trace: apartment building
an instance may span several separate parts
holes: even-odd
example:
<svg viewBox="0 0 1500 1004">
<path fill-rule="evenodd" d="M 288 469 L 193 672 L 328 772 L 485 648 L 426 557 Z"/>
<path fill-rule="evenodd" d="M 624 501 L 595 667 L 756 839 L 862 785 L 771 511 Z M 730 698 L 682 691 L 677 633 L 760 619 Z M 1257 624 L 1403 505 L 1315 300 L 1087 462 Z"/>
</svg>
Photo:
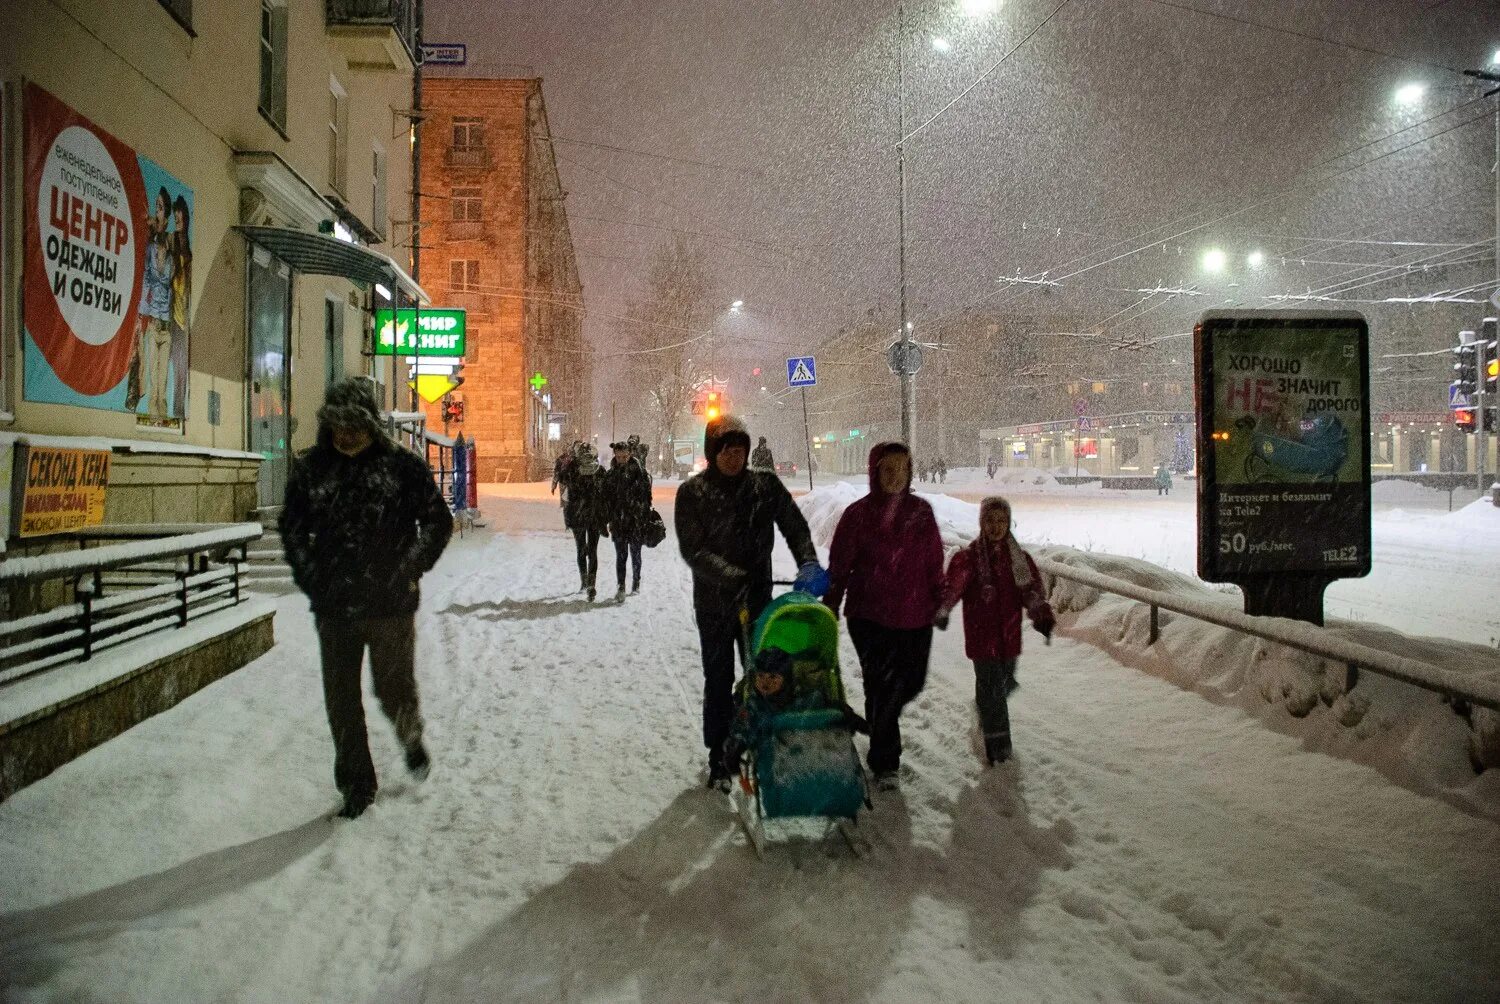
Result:
<svg viewBox="0 0 1500 1004">
<path fill-rule="evenodd" d="M 325 385 L 345 375 L 370 375 L 393 406 L 404 405 L 401 361 L 372 356 L 370 316 L 377 305 L 427 300 L 409 270 L 416 22 L 409 0 L 48 0 L 19 7 L 0 41 L 0 137 L 0 437 L 0 479 L 9 480 L 12 447 L 104 453 L 111 460 L 102 511 L 66 514 L 57 524 L 226 522 L 280 502 L 293 452 L 312 444 Z M 13 548 L 18 542 L 15 513 L 4 513 Z"/>
</svg>

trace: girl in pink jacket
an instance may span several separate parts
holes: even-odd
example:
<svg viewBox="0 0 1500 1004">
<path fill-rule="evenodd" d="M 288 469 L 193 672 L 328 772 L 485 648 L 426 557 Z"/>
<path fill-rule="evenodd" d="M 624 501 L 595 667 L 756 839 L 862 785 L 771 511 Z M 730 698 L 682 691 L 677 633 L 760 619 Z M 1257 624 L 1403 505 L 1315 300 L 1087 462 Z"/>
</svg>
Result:
<svg viewBox="0 0 1500 1004">
<path fill-rule="evenodd" d="M 992 496 L 981 503 L 980 534 L 972 544 L 954 554 L 946 573 L 943 598 L 934 623 L 945 629 L 952 609 L 962 599 L 966 654 L 974 663 L 976 678 L 976 699 L 988 762 L 992 765 L 1008 760 L 1012 749 L 1007 701 L 1008 692 L 1014 688 L 1016 662 L 1021 650 L 1021 615 L 1024 607 L 1034 626 L 1049 641 L 1056 618 L 1046 600 L 1038 568 L 1011 533 L 1011 508 L 1007 500 Z"/>
</svg>

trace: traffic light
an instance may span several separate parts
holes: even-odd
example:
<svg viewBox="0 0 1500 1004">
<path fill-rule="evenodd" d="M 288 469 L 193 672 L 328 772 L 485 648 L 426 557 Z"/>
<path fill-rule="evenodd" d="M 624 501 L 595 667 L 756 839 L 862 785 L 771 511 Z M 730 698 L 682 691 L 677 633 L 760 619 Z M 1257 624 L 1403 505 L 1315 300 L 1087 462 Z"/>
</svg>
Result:
<svg viewBox="0 0 1500 1004">
<path fill-rule="evenodd" d="M 1478 343 L 1483 355 L 1484 383 L 1484 393 L 1488 395 L 1500 392 L 1500 320 L 1494 317 L 1487 317 L 1482 322 L 1480 338 Z"/>
<path fill-rule="evenodd" d="M 715 391 L 710 391 L 707 396 L 705 408 L 705 416 L 708 421 L 712 421 L 720 417 L 722 411 L 719 392 Z"/>
<path fill-rule="evenodd" d="M 1458 394 L 1467 397 L 1475 393 L 1478 385 L 1478 354 L 1479 344 L 1475 339 L 1475 333 L 1471 331 L 1464 331 L 1460 333 L 1460 344 L 1453 350 L 1457 358 L 1453 366 L 1455 377 L 1452 383 Z"/>
<path fill-rule="evenodd" d="M 464 402 L 460 399 L 456 399 L 451 394 L 443 398 L 442 411 L 444 424 L 455 423 L 462 423 L 464 419 Z"/>
</svg>

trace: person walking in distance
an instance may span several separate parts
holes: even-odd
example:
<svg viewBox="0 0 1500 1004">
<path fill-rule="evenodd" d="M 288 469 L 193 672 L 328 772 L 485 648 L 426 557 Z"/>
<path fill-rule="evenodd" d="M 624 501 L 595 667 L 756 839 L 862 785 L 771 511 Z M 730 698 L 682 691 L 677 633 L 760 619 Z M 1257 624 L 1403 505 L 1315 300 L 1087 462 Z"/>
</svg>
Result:
<svg viewBox="0 0 1500 1004">
<path fill-rule="evenodd" d="M 578 443 L 568 479 L 568 497 L 564 512 L 565 524 L 574 534 L 581 583 L 580 590 L 586 592 L 590 601 L 595 600 L 599 542 L 601 535 L 608 536 L 609 508 L 606 490 L 604 469 L 600 466 L 593 445 Z"/>
<path fill-rule="evenodd" d="M 615 547 L 617 582 L 616 602 L 623 602 L 625 597 L 627 562 L 633 565 L 631 592 L 639 592 L 645 525 L 651 511 L 651 480 L 630 442 L 611 443 L 613 458 L 606 480 L 609 509 L 609 533 Z"/>
<path fill-rule="evenodd" d="M 339 816 L 352 819 L 361 815 L 374 799 L 378 784 L 370 752 L 361 695 L 362 664 L 368 647 L 375 693 L 405 752 L 405 764 L 414 777 L 424 780 L 430 768 L 414 673 L 415 613 L 420 602 L 418 579 L 435 565 L 452 535 L 452 516 L 425 461 L 385 436 L 371 382 L 364 378 L 349 378 L 330 387 L 318 412 L 317 445 L 299 456 L 292 467 L 279 528 L 294 581 L 309 598 L 319 640 L 325 703 L 335 749 L 334 780 L 345 801 Z"/>
<path fill-rule="evenodd" d="M 1022 648 L 1021 615 L 1024 608 L 1036 629 L 1049 643 L 1056 618 L 1046 600 L 1041 575 L 1033 559 L 1017 543 L 1011 531 L 1011 508 L 1008 500 L 990 496 L 980 504 L 980 534 L 970 546 L 954 554 L 946 573 L 944 596 L 934 624 L 945 631 L 952 608 L 962 600 L 966 655 L 973 661 L 976 680 L 976 703 L 988 762 L 991 766 L 1007 761 L 1013 752 L 1007 696 L 1016 688 L 1015 667 Z"/>
<path fill-rule="evenodd" d="M 704 677 L 703 742 L 708 751 L 708 786 L 728 790 L 729 775 L 721 756 L 732 725 L 735 653 L 738 649 L 742 667 L 748 664 L 743 616 L 753 621 L 770 601 L 774 531 L 779 529 L 799 567 L 798 584 L 819 592 L 816 582 L 823 577 L 807 523 L 784 484 L 773 472 L 747 469 L 750 440 L 745 425 L 735 416 L 723 416 L 707 424 L 704 446 L 707 467 L 678 487 L 674 517 L 680 552 L 692 571 L 695 615 L 700 638 Z"/>
<path fill-rule="evenodd" d="M 830 588 L 824 602 L 838 615 L 845 602 L 850 636 L 857 651 L 865 683 L 866 715 L 871 730 L 868 763 L 878 788 L 895 789 L 903 746 L 899 722 L 903 707 L 920 693 L 926 681 L 934 618 L 942 598 L 944 548 L 931 505 L 911 492 L 912 468 L 910 451 L 902 442 L 877 443 L 868 456 L 870 493 L 848 506 L 837 525 L 830 551 Z"/>
<path fill-rule="evenodd" d="M 750 465 L 753 470 L 775 471 L 774 455 L 768 445 L 766 437 L 762 436 L 758 439 L 758 444 L 751 455 Z"/>
</svg>

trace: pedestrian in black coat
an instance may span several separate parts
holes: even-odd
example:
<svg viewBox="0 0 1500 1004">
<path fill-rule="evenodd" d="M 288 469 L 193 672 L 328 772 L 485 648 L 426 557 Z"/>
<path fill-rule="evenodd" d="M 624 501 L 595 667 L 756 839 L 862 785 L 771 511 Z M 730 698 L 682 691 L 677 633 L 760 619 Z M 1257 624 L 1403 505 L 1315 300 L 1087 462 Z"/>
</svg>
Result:
<svg viewBox="0 0 1500 1004">
<path fill-rule="evenodd" d="M 405 750 L 407 767 L 420 779 L 429 770 L 414 674 L 415 613 L 419 603 L 418 579 L 435 564 L 452 535 L 452 515 L 424 461 L 385 436 L 370 380 L 352 377 L 330 387 L 320 411 L 317 445 L 299 456 L 292 467 L 279 528 L 294 581 L 310 599 L 319 639 L 326 707 L 335 746 L 334 781 L 346 800 L 341 816 L 357 818 L 372 801 L 378 785 L 369 750 L 361 696 L 361 672 L 365 649 L 369 649 L 375 691 Z"/>
<path fill-rule="evenodd" d="M 744 423 L 733 416 L 724 416 L 709 423 L 705 433 L 706 469 L 683 483 L 676 495 L 675 525 L 680 551 L 693 573 L 695 614 L 700 637 L 705 682 L 703 706 L 703 741 L 709 752 L 709 784 L 728 784 L 721 754 L 733 717 L 734 652 L 739 649 L 741 665 L 747 665 L 742 610 L 753 621 L 770 601 L 774 530 L 779 529 L 799 566 L 818 565 L 808 525 L 782 481 L 772 472 L 746 469 L 751 442 Z"/>
<path fill-rule="evenodd" d="M 604 472 L 591 445 L 581 442 L 575 452 L 568 484 L 568 497 L 564 510 L 565 524 L 574 534 L 582 590 L 586 590 L 590 601 L 596 598 L 596 581 L 598 562 L 597 550 L 601 535 L 607 536 L 610 513 Z"/>
<path fill-rule="evenodd" d="M 606 486 L 609 505 L 609 532 L 616 551 L 617 601 L 624 601 L 627 559 L 633 564 L 631 592 L 639 592 L 640 586 L 644 530 L 651 511 L 651 480 L 628 441 L 611 444 L 614 459 L 606 476 Z"/>
</svg>

